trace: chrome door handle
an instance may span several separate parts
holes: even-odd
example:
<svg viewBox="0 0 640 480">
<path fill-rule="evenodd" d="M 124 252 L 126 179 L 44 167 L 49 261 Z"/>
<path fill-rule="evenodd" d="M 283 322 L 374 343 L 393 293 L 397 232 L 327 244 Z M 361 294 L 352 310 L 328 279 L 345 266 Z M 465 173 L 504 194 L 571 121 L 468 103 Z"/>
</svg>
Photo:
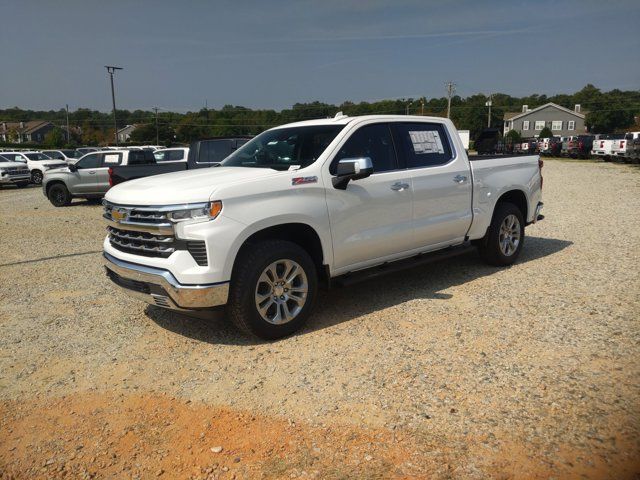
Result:
<svg viewBox="0 0 640 480">
<path fill-rule="evenodd" d="M 409 188 L 409 186 L 407 183 L 397 182 L 390 187 L 390 188 L 395 191 L 402 191 Z"/>
<path fill-rule="evenodd" d="M 461 184 L 465 182 L 467 179 L 467 177 L 466 176 L 458 175 L 453 178 L 454 182 Z"/>
</svg>

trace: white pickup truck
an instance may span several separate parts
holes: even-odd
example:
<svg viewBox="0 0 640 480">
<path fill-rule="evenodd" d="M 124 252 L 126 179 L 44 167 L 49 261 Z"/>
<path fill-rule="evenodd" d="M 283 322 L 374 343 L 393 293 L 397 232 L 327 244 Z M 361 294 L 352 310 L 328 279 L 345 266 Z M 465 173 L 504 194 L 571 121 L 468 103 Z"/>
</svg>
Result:
<svg viewBox="0 0 640 480">
<path fill-rule="evenodd" d="M 104 241 L 104 262 L 108 277 L 130 294 L 159 307 L 187 311 L 226 305 L 227 316 L 243 330 L 268 340 L 296 332 L 310 315 L 319 285 L 326 286 L 337 280 L 346 281 L 453 254 L 475 244 L 486 261 L 494 265 L 509 265 L 516 260 L 524 244 L 525 226 L 541 218 L 542 163 L 538 156 L 468 158 L 452 122 L 442 118 L 374 115 L 359 117 L 337 116 L 333 119 L 314 120 L 280 126 L 263 132 L 226 158 L 218 167 L 171 173 L 129 181 L 111 188 L 103 200 L 108 233 Z"/>
</svg>

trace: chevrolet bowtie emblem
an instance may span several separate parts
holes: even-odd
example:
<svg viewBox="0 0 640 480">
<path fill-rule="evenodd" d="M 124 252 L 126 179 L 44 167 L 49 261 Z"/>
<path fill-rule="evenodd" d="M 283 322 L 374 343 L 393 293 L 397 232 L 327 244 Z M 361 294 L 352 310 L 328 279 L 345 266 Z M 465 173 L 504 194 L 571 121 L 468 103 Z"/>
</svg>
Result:
<svg viewBox="0 0 640 480">
<path fill-rule="evenodd" d="M 122 221 L 126 219 L 127 217 L 127 211 L 124 209 L 114 209 L 111 214 L 113 219 L 117 221 Z"/>
</svg>

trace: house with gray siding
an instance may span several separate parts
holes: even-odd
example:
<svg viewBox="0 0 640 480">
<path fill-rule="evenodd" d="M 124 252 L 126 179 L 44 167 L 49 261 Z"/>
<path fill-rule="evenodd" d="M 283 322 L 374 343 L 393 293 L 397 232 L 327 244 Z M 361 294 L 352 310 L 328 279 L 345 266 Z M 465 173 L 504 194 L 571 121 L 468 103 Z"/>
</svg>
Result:
<svg viewBox="0 0 640 480">
<path fill-rule="evenodd" d="M 118 142 L 123 143 L 129 142 L 132 132 L 136 129 L 137 125 L 128 125 L 118 130 L 117 133 Z"/>
<path fill-rule="evenodd" d="M 585 119 L 586 112 L 582 111 L 581 106 L 577 103 L 573 110 L 561 106 L 553 103 L 548 103 L 539 107 L 530 110 L 527 105 L 522 105 L 522 112 L 509 112 L 504 114 L 504 135 L 511 130 L 515 130 L 523 137 L 537 137 L 542 130 L 547 127 L 551 130 L 554 136 L 569 136 L 582 134 L 586 132 Z"/>
</svg>

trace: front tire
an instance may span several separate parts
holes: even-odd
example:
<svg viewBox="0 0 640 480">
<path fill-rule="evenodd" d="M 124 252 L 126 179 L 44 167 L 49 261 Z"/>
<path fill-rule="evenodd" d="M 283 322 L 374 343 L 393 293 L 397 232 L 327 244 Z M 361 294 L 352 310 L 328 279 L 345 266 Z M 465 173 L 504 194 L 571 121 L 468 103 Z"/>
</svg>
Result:
<svg viewBox="0 0 640 480">
<path fill-rule="evenodd" d="M 525 237 L 524 222 L 523 214 L 514 204 L 507 202 L 497 204 L 489 229 L 480 243 L 479 248 L 482 259 L 489 264 L 497 266 L 505 266 L 513 264 L 517 259 L 522 249 Z"/>
<path fill-rule="evenodd" d="M 247 247 L 239 256 L 232 276 L 226 312 L 235 325 L 244 332 L 269 341 L 290 335 L 302 327 L 311 313 L 317 293 L 317 274 L 315 265 L 309 254 L 297 244 L 280 240 L 267 240 Z"/>
<path fill-rule="evenodd" d="M 68 206 L 71 202 L 71 195 L 65 185 L 57 183 L 49 187 L 47 196 L 52 204 L 57 207 L 61 207 Z"/>
<path fill-rule="evenodd" d="M 42 172 L 38 170 L 34 170 L 31 174 L 31 180 L 33 184 L 40 185 L 42 182 L 43 178 L 43 174 Z"/>
</svg>

